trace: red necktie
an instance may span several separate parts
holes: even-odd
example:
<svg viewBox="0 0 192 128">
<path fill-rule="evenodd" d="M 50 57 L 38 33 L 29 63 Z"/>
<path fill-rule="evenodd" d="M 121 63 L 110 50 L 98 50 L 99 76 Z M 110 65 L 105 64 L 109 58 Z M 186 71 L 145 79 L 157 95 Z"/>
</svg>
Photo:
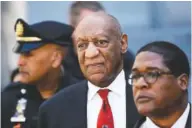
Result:
<svg viewBox="0 0 192 128">
<path fill-rule="evenodd" d="M 114 128 L 113 117 L 110 105 L 109 106 L 108 98 L 107 98 L 109 90 L 107 89 L 102 89 L 104 90 L 99 90 L 98 93 L 102 99 L 102 106 L 100 110 L 97 122 L 97 128 Z"/>
</svg>

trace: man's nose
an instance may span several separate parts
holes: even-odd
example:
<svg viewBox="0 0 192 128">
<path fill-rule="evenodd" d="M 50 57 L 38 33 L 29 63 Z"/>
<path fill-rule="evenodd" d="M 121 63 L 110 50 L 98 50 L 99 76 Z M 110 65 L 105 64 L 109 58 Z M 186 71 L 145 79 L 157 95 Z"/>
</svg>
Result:
<svg viewBox="0 0 192 128">
<path fill-rule="evenodd" d="M 133 82 L 133 86 L 136 88 L 142 89 L 143 88 L 148 88 L 149 85 L 148 84 L 145 80 L 143 76 L 141 76 L 134 84 Z"/>
<path fill-rule="evenodd" d="M 19 67 L 25 65 L 26 63 L 25 57 L 22 55 L 20 55 L 18 60 L 18 64 L 17 64 Z"/>
<path fill-rule="evenodd" d="M 91 42 L 91 44 L 90 42 L 85 52 L 85 57 L 88 58 L 92 58 L 96 57 L 99 53 L 99 51 L 95 45 Z"/>
</svg>

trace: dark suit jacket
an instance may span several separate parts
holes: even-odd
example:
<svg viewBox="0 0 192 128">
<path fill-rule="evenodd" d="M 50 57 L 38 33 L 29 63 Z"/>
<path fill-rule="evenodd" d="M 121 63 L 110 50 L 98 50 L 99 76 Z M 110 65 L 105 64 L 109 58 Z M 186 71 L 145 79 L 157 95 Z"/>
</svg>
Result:
<svg viewBox="0 0 192 128">
<path fill-rule="evenodd" d="M 144 122 L 146 119 L 146 117 L 144 116 L 140 118 L 136 123 L 134 127 L 135 128 L 140 128 L 140 127 Z M 190 109 L 188 117 L 185 128 L 191 128 L 191 103 L 190 105 Z"/>
<path fill-rule="evenodd" d="M 88 88 L 87 81 L 83 81 L 79 83 L 64 89 L 49 100 L 43 103 L 40 107 L 39 115 L 38 128 L 87 128 L 87 94 Z M 127 85 L 126 88 L 126 127 L 128 128 L 132 128 L 136 122 L 139 118 L 139 115 L 136 109 L 136 107 L 134 103 L 132 93 L 132 89 L 130 85 Z"/>
</svg>

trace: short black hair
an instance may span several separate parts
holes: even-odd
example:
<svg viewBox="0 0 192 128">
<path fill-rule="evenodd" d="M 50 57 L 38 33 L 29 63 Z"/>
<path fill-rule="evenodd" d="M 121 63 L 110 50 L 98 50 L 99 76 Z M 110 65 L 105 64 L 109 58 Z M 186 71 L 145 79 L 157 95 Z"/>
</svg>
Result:
<svg viewBox="0 0 192 128">
<path fill-rule="evenodd" d="M 70 14 L 72 18 L 72 23 L 75 27 L 78 23 L 77 24 L 79 17 L 81 13 L 81 10 L 86 9 L 90 10 L 94 12 L 103 11 L 105 11 L 104 6 L 103 8 L 102 4 L 97 1 L 76 1 L 72 3 L 70 7 Z"/>
<path fill-rule="evenodd" d="M 142 52 L 147 51 L 156 53 L 162 56 L 164 60 L 163 61 L 165 65 L 166 66 L 168 67 L 171 72 L 172 72 L 174 76 L 178 77 L 180 75 L 184 73 L 188 75 L 189 78 L 190 72 L 190 68 L 188 59 L 186 55 L 179 47 L 172 43 L 165 41 L 155 41 L 146 45 L 139 49 L 139 50 L 136 55 L 137 55 Z"/>
</svg>

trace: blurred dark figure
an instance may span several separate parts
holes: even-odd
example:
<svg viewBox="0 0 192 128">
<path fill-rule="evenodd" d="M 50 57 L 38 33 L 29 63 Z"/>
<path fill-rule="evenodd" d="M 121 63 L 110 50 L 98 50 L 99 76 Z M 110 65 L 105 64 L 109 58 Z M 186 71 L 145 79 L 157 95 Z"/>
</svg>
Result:
<svg viewBox="0 0 192 128">
<path fill-rule="evenodd" d="M 24 20 L 20 19 L 16 20 L 15 28 L 16 38 L 17 42 L 14 48 L 14 52 L 20 54 L 18 64 L 19 69 L 16 69 L 11 76 L 14 83 L 10 84 L 3 90 L 2 95 L 2 103 L 1 101 L 2 109 L 2 119 L 1 117 L 2 128 L 22 127 L 23 128 L 36 128 L 37 119 L 38 111 L 40 104 L 51 97 L 56 93 L 62 89 L 77 82 L 72 76 L 68 70 L 62 66 L 62 62 L 66 55 L 69 47 L 72 47 L 72 40 L 71 36 L 73 29 L 71 26 L 61 23 L 53 21 L 47 21 L 39 22 L 35 24 L 31 25 L 27 24 Z"/>
<path fill-rule="evenodd" d="M 124 55 L 124 68 L 126 77 L 128 78 L 131 71 L 131 69 L 133 65 L 135 58 L 135 56 L 133 52 L 129 49 L 128 49 L 126 53 Z"/>
<path fill-rule="evenodd" d="M 105 10 L 103 6 L 100 2 L 96 1 L 76 1 L 72 3 L 70 7 L 69 14 L 70 23 L 75 29 L 78 24 L 83 18 L 96 12 L 103 11 L 105 12 Z M 76 54 L 74 49 L 72 48 L 71 48 L 68 53 L 67 58 L 66 56 L 66 61 L 63 63 L 65 68 L 69 69 L 77 80 L 84 80 L 85 78 L 82 73 L 80 68 Z M 124 66 L 127 78 L 130 72 L 131 67 L 132 67 L 135 56 L 134 55 L 129 49 L 125 54 L 124 57 Z"/>
</svg>

